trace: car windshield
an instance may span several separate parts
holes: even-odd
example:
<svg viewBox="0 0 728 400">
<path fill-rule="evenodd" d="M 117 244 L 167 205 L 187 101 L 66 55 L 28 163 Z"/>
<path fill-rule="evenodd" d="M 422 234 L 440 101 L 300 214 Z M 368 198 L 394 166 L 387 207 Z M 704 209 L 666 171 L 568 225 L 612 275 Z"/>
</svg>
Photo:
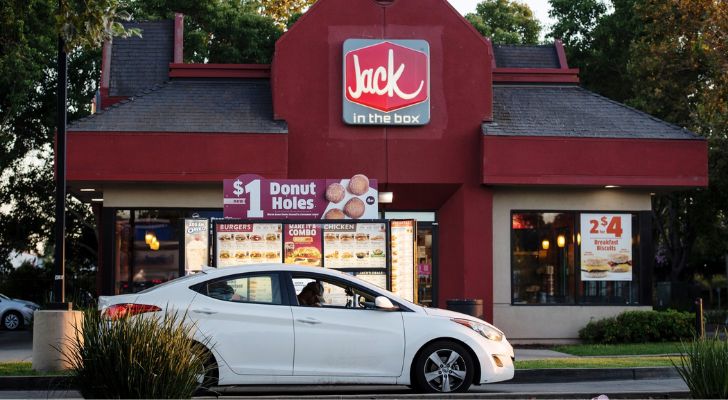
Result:
<svg viewBox="0 0 728 400">
<path fill-rule="evenodd" d="M 143 293 L 148 293 L 155 290 L 170 284 L 175 283 L 182 282 L 190 279 L 204 273 L 205 272 L 201 271 L 200 272 L 176 278 L 171 280 L 151 287 L 136 293 L 142 294 Z"/>
</svg>

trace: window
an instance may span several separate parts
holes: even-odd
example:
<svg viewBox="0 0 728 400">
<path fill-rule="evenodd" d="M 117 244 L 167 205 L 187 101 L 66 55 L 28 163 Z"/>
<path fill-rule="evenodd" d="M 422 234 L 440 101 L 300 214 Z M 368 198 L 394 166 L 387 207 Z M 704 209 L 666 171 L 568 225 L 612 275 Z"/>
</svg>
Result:
<svg viewBox="0 0 728 400">
<path fill-rule="evenodd" d="M 261 275 L 253 275 L 239 276 L 228 279 L 207 282 L 202 289 L 202 294 L 220 300 L 234 302 L 251 303 L 282 304 L 278 274 L 263 274 Z"/>
<path fill-rule="evenodd" d="M 581 251 L 589 251 L 586 247 L 582 249 L 581 236 L 581 217 L 592 215 L 587 212 L 525 211 L 511 213 L 511 257 L 512 305 L 558 305 L 577 304 L 634 305 L 639 304 L 640 262 L 639 219 L 636 214 L 628 213 L 617 214 L 631 220 L 623 223 L 631 227 L 631 256 L 629 272 L 611 273 L 604 277 L 598 273 L 594 274 L 598 279 L 583 278 L 581 263 Z M 606 271 L 618 271 L 611 260 L 601 257 Z"/>
<path fill-rule="evenodd" d="M 350 285 L 344 282 L 321 276 L 314 277 L 303 275 L 293 275 L 293 282 L 296 293 L 296 297 L 300 306 L 334 307 L 337 308 L 353 308 L 357 309 L 366 308 L 373 308 L 374 304 L 375 294 Z"/>
</svg>

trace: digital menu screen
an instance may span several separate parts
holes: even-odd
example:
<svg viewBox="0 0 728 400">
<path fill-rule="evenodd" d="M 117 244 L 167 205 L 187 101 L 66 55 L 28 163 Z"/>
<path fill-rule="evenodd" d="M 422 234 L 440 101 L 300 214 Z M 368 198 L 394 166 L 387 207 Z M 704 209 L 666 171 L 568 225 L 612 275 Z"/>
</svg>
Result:
<svg viewBox="0 0 728 400">
<path fill-rule="evenodd" d="M 320 224 L 285 224 L 284 241 L 285 263 L 310 266 L 322 266 L 322 232 Z"/>
<path fill-rule="evenodd" d="M 377 268 L 386 269 L 386 223 L 338 223 L 336 224 L 323 224 L 323 231 L 325 254 L 324 266 L 327 268 L 338 269 L 367 268 Z"/>
<path fill-rule="evenodd" d="M 272 224 L 264 223 L 260 224 L 232 223 L 218 223 L 216 227 L 216 249 L 215 260 L 218 268 L 267 262 L 282 262 L 282 224 Z"/>
<path fill-rule="evenodd" d="M 391 291 L 396 294 L 412 302 L 416 301 L 415 295 L 416 291 L 415 282 L 415 244 L 416 220 L 393 220 L 391 223 L 390 240 L 391 248 Z"/>
</svg>

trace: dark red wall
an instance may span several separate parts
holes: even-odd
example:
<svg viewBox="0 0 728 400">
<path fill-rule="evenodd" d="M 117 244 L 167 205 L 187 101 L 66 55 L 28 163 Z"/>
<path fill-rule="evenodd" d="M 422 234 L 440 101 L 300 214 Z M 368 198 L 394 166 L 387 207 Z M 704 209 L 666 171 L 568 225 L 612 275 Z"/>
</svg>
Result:
<svg viewBox="0 0 728 400">
<path fill-rule="evenodd" d="M 386 7 L 373 0 L 320 0 L 278 41 L 272 69 L 275 114 L 289 125 L 288 174 L 290 178 L 345 177 L 361 172 L 380 181 L 380 188 L 394 191 L 394 203 L 386 206 L 386 210 L 437 210 L 440 230 L 439 265 L 439 290 L 440 306 L 447 298 L 460 297 L 488 298 L 491 294 L 490 272 L 492 268 L 490 245 L 491 214 L 489 190 L 480 186 L 480 124 L 492 114 L 491 60 L 490 49 L 485 40 L 444 0 L 396 0 Z M 431 122 L 420 127 L 366 127 L 345 125 L 342 121 L 342 45 L 349 38 L 378 39 L 419 39 L 428 41 L 430 48 L 431 90 Z"/>
<path fill-rule="evenodd" d="M 482 159 L 483 183 L 493 185 L 565 185 L 598 186 L 612 185 L 650 187 L 699 187 L 708 185 L 707 140 L 668 140 L 592 138 L 482 136 L 483 161 Z"/>
</svg>

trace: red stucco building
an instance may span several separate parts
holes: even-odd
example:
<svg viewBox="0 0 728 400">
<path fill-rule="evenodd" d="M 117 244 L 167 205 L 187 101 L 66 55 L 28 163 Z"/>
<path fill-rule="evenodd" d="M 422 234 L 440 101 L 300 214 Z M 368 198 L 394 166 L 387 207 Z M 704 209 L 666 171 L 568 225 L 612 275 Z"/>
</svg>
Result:
<svg viewBox="0 0 728 400">
<path fill-rule="evenodd" d="M 578 70 L 569 68 L 561 44 L 538 46 L 495 46 L 482 37 L 444 0 L 319 0 L 277 43 L 272 65 L 184 64 L 181 59 L 182 33 L 181 15 L 175 22 L 138 23 L 145 37 L 117 40 L 105 45 L 99 101 L 103 111 L 68 126 L 68 179 L 71 193 L 96 205 L 101 239 L 98 282 L 103 295 L 134 290 L 133 282 L 166 262 L 174 264 L 180 255 L 179 242 L 173 231 L 163 244 L 164 258 L 146 248 L 139 231 L 173 226 L 185 216 L 222 217 L 222 180 L 253 173 L 268 179 L 342 178 L 361 173 L 378 180 L 380 192 L 393 192 L 393 202 L 380 204 L 381 218 L 414 218 L 419 220 L 421 259 L 430 266 L 420 283 L 431 289 L 422 299 L 443 307 L 450 298 L 483 298 L 485 319 L 494 322 L 515 340 L 570 340 L 588 320 L 652 305 L 651 195 L 658 191 L 707 186 L 707 141 L 689 132 L 578 87 Z M 344 42 L 349 39 L 424 41 L 429 45 L 429 123 L 415 126 L 345 124 L 342 115 Z M 608 280 L 583 270 L 588 252 L 581 238 L 590 217 L 618 218 L 631 229 L 630 275 Z"/>
</svg>

